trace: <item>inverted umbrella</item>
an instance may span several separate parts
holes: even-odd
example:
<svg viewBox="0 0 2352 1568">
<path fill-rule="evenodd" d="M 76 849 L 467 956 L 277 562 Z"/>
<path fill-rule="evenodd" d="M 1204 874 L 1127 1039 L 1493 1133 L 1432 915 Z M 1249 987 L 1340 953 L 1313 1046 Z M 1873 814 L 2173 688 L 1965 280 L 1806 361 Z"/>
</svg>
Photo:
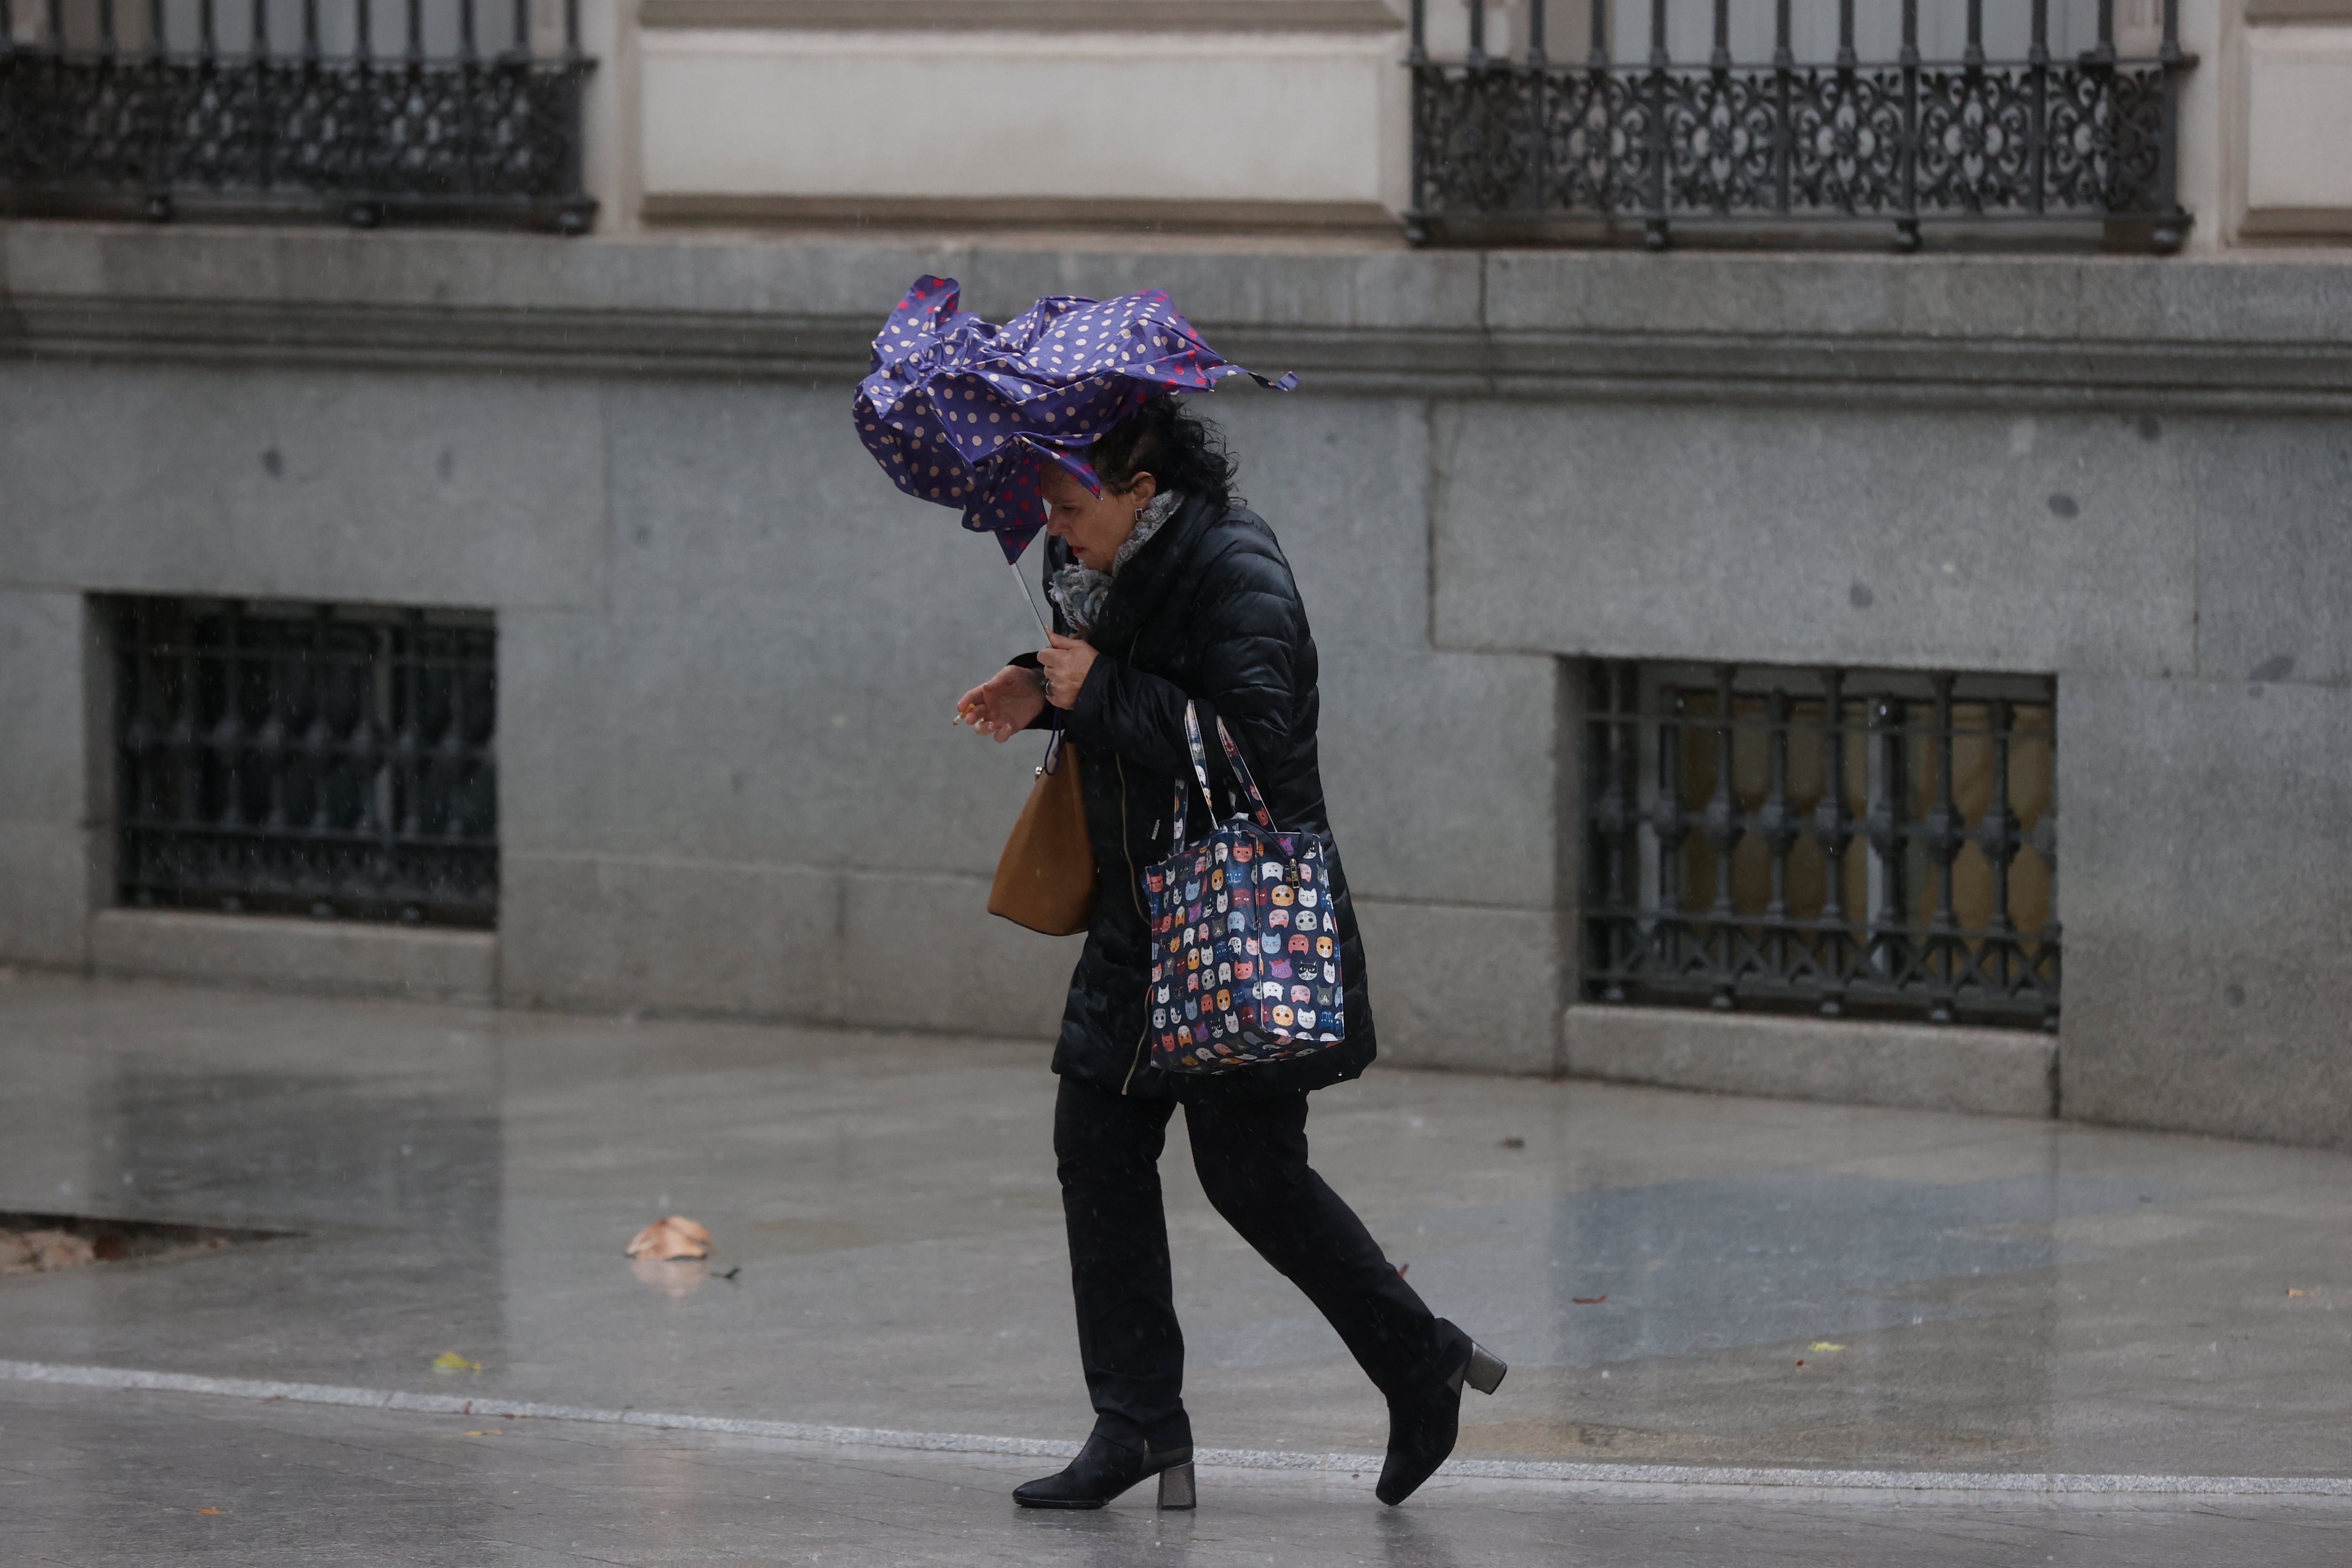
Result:
<svg viewBox="0 0 2352 1568">
<path fill-rule="evenodd" d="M 1137 406 L 1160 392 L 1208 390 L 1226 376 L 1247 374 L 1264 386 L 1286 391 L 1297 384 L 1295 374 L 1271 380 L 1227 361 L 1210 348 L 1160 289 L 1098 300 L 1069 296 L 1045 296 L 1000 327 L 960 308 L 960 283 L 927 275 L 918 279 L 873 342 L 872 372 L 860 382 L 852 407 L 861 439 L 894 482 L 908 495 L 960 509 L 965 528 L 995 535 L 1009 564 L 1014 563 L 1046 521 L 1042 484 L 1049 465 L 1057 466 L 1099 495 L 1102 483 L 1086 459 L 1086 450 Z"/>
</svg>

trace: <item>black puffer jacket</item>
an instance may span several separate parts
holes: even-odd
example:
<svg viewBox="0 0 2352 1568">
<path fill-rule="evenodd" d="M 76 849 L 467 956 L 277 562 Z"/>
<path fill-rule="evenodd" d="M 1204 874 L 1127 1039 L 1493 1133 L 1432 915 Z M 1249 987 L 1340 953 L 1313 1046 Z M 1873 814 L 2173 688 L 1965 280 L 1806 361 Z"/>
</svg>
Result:
<svg viewBox="0 0 2352 1568">
<path fill-rule="evenodd" d="M 1334 913 L 1342 944 L 1345 1043 L 1288 1061 L 1210 1076 L 1161 1073 L 1149 1064 L 1146 1003 L 1150 961 L 1140 873 L 1168 855 L 1175 781 L 1194 777 L 1182 724 L 1186 700 L 1198 702 L 1222 818 L 1232 812 L 1238 788 L 1213 738 L 1216 717 L 1229 727 L 1279 829 L 1329 833 L 1318 764 L 1318 658 L 1291 571 L 1268 524 L 1248 510 L 1191 498 L 1118 572 L 1089 639 L 1099 654 L 1065 724 L 1080 758 L 1084 802 L 1099 878 L 1097 901 L 1085 948 L 1074 973 L 1053 1066 L 1055 1071 L 1118 1092 L 1185 1100 L 1310 1089 L 1359 1076 L 1377 1052 L 1361 943 L 1336 844 L 1329 863 Z M 1070 559 L 1061 542 L 1047 539 L 1046 578 Z M 1205 831 L 1196 784 L 1189 809 L 1192 837 Z"/>
</svg>

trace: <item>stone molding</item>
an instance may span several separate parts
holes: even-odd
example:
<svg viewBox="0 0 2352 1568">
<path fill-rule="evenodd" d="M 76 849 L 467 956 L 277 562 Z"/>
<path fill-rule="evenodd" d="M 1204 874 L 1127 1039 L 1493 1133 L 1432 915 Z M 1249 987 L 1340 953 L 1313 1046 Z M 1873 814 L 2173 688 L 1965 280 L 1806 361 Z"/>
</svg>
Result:
<svg viewBox="0 0 2352 1568">
<path fill-rule="evenodd" d="M 2251 24 L 2278 24 L 2352 22 L 2352 0 L 2247 0 L 2245 20 Z"/>
<path fill-rule="evenodd" d="M 647 29 L 891 31 L 962 31 L 1215 33 L 1294 31 L 1363 33 L 1402 30 L 1404 22 L 1379 0 L 645 0 L 638 20 Z"/>
<path fill-rule="evenodd" d="M 1378 203 L 1027 197 L 869 197 L 656 193 L 646 195 L 639 216 L 648 226 L 840 230 L 953 231 L 1050 230 L 1195 234 L 1350 234 L 1394 237 L 1400 221 Z"/>
<path fill-rule="evenodd" d="M 19 223 L 0 225 L 0 354 L 845 382 L 865 371 L 870 335 L 908 279 L 925 270 L 963 279 L 973 309 L 1004 312 L 1042 293 L 1167 286 L 1226 353 L 1270 372 L 1296 369 L 1321 392 L 1428 395 L 1937 405 L 2011 407 L 2352 412 L 2352 258 L 1924 258 L 1402 250 L 1307 241 L 1224 249 L 1098 240 L 1055 246 L 856 237 L 555 239 L 527 237 Z"/>
</svg>

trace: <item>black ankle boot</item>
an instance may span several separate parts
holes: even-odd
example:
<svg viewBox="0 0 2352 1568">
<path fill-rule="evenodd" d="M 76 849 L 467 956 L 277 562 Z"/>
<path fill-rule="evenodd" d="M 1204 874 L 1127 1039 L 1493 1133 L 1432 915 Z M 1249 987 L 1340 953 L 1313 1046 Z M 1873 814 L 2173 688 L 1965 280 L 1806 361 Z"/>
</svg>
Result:
<svg viewBox="0 0 2352 1568">
<path fill-rule="evenodd" d="M 1022 1484 L 1013 1492 L 1017 1504 L 1033 1509 L 1097 1510 L 1150 1476 L 1160 1476 L 1158 1507 L 1162 1510 L 1189 1510 L 1195 1506 L 1194 1479 L 1189 1434 L 1181 1445 L 1157 1450 L 1142 1438 L 1124 1439 L 1108 1435 L 1098 1426 L 1072 1462 L 1057 1474 Z"/>
<path fill-rule="evenodd" d="M 1392 1432 L 1375 1496 L 1392 1507 L 1409 1498 L 1449 1456 L 1457 1441 L 1461 1395 L 1465 1383 L 1492 1395 L 1508 1368 L 1447 1320 L 1437 1321 L 1446 1348 L 1439 1364 L 1445 1370 L 1433 1385 L 1389 1398 Z"/>
</svg>

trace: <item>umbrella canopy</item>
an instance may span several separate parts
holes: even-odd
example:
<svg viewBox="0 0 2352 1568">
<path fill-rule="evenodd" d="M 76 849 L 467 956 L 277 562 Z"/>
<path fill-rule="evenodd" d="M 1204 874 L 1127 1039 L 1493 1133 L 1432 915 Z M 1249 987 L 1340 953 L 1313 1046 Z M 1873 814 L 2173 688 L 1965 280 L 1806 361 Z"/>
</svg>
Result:
<svg viewBox="0 0 2352 1568">
<path fill-rule="evenodd" d="M 1226 376 L 1247 374 L 1263 385 L 1286 391 L 1297 384 L 1295 374 L 1272 380 L 1229 363 L 1209 347 L 1160 289 L 1099 300 L 1059 295 L 1042 299 L 1000 327 L 959 309 L 960 284 L 928 275 L 917 279 L 873 342 L 872 372 L 860 382 L 852 408 L 861 439 L 893 481 L 908 494 L 960 509 L 966 528 L 996 535 L 1008 561 L 1015 561 L 1046 520 L 1041 481 L 1053 463 L 1099 494 L 1101 483 L 1084 458 L 1087 448 L 1139 405 L 1158 393 L 1208 390 Z"/>
</svg>

